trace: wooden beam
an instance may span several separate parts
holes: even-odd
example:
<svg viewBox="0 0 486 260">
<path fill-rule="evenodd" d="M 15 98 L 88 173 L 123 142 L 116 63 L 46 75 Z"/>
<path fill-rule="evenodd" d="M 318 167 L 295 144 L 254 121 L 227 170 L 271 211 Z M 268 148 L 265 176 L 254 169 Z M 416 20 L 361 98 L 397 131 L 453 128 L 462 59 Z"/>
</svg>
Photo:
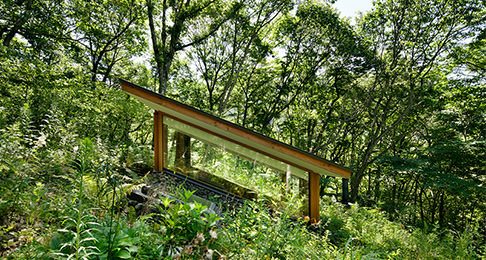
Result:
<svg viewBox="0 0 486 260">
<path fill-rule="evenodd" d="M 159 172 L 163 170 L 164 163 L 163 156 L 164 158 L 163 149 L 163 116 L 161 112 L 159 111 L 155 111 L 154 114 L 154 130 L 153 134 L 154 148 L 154 170 Z"/>
<path fill-rule="evenodd" d="M 320 189 L 319 190 L 320 184 L 320 175 L 318 174 L 313 172 L 309 172 L 309 214 L 310 220 L 313 224 L 318 222 L 320 217 L 320 203 L 319 198 L 320 200 L 320 193 L 319 195 Z"/>
</svg>

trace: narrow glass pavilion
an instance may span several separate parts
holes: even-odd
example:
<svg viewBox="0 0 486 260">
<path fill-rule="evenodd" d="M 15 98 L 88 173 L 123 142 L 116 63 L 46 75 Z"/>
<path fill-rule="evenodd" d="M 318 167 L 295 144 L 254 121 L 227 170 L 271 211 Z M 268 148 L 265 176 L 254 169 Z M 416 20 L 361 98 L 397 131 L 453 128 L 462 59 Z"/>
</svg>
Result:
<svg viewBox="0 0 486 260">
<path fill-rule="evenodd" d="M 228 151 L 244 158 L 249 158 L 265 166 L 283 173 L 283 181 L 292 175 L 307 183 L 308 207 L 307 213 L 312 221 L 319 221 L 319 185 L 320 176 L 331 176 L 345 178 L 349 178 L 351 174 L 350 170 L 322 158 L 276 140 L 257 133 L 174 100 L 124 80 L 120 80 L 123 91 L 155 110 L 154 115 L 154 170 L 161 171 L 168 166 L 168 139 L 167 135 L 169 127 L 178 132 L 190 137 L 217 146 L 221 146 Z M 176 152 L 176 156 L 180 156 L 181 152 Z"/>
</svg>

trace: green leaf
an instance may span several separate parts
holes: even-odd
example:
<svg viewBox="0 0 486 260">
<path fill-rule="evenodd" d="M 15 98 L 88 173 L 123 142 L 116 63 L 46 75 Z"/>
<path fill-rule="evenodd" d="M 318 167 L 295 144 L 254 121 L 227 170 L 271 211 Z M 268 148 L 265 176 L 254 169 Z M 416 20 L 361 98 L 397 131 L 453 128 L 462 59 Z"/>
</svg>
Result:
<svg viewBox="0 0 486 260">
<path fill-rule="evenodd" d="M 134 253 L 138 252 L 138 247 L 136 246 L 132 246 L 128 248 L 128 251 L 132 253 Z"/>
<path fill-rule="evenodd" d="M 125 250 L 121 250 L 116 253 L 115 253 L 114 257 L 120 258 L 123 259 L 130 259 L 131 257 L 131 255 L 129 251 Z"/>
</svg>

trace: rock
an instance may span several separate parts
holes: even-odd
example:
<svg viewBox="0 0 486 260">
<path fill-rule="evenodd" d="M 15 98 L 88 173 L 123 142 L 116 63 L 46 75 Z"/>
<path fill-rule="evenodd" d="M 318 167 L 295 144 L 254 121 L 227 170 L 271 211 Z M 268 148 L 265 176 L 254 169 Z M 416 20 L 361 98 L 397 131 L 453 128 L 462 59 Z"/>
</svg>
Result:
<svg viewBox="0 0 486 260">
<path fill-rule="evenodd" d="M 143 203 L 147 201 L 147 196 L 142 193 L 138 190 L 134 190 L 128 195 L 128 199 L 131 200 L 133 200 L 139 203 Z"/>
<path fill-rule="evenodd" d="M 152 167 L 142 162 L 136 162 L 128 166 L 128 168 L 136 173 L 140 176 L 145 176 L 147 173 L 151 172 L 152 168 Z"/>
<path fill-rule="evenodd" d="M 143 203 L 139 203 L 135 206 L 135 210 L 138 212 L 140 211 L 144 208 L 144 204 Z"/>
<path fill-rule="evenodd" d="M 150 190 L 151 190 L 151 186 L 145 185 L 147 186 L 143 186 L 141 189 L 141 192 L 146 195 L 148 195 Z"/>
</svg>

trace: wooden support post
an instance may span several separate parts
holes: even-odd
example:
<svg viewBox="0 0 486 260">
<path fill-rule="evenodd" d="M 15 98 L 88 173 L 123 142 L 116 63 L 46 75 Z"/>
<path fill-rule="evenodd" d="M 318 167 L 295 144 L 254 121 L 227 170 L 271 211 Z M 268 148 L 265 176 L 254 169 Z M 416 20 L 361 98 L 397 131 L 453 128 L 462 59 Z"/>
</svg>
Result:
<svg viewBox="0 0 486 260">
<path fill-rule="evenodd" d="M 154 170 L 161 172 L 164 166 L 165 168 L 167 164 L 167 131 L 167 127 L 164 127 L 163 122 L 163 114 L 159 111 L 154 111 L 154 131 L 153 135 L 154 143 Z"/>
<path fill-rule="evenodd" d="M 311 223 L 316 223 L 319 221 L 320 213 L 320 193 L 319 195 L 320 188 L 319 190 L 320 182 L 320 175 L 316 173 L 312 172 L 309 172 L 309 215 Z"/>
</svg>

